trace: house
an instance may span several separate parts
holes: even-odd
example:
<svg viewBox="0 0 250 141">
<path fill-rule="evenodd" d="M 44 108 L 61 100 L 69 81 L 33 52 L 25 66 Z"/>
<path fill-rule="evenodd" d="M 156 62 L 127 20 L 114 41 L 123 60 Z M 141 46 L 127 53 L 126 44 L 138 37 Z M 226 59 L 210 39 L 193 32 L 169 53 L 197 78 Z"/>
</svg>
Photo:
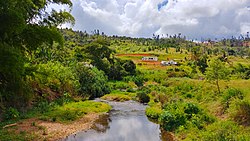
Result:
<svg viewBox="0 0 250 141">
<path fill-rule="evenodd" d="M 168 61 L 161 61 L 161 65 L 166 66 L 173 65 L 177 65 L 178 63 L 172 60 Z"/>
<path fill-rule="evenodd" d="M 158 61 L 158 57 L 144 57 L 143 56 L 142 61 Z"/>
</svg>

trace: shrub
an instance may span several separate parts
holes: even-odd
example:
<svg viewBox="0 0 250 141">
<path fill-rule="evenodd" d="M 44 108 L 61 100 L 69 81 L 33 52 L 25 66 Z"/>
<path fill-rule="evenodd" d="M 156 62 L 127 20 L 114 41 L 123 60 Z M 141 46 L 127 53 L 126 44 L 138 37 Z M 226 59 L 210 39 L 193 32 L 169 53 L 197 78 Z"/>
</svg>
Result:
<svg viewBox="0 0 250 141">
<path fill-rule="evenodd" d="M 158 102 L 160 102 L 163 107 L 169 100 L 169 97 L 165 94 L 157 94 L 155 97 L 155 101 Z"/>
<path fill-rule="evenodd" d="M 172 113 L 168 111 L 164 111 L 161 115 L 159 119 L 160 123 L 161 121 L 161 126 L 162 126 L 164 130 L 169 131 L 173 131 L 177 129 L 179 127 L 183 125 L 185 125 L 186 121 L 186 120 L 185 116 L 181 113 Z"/>
<path fill-rule="evenodd" d="M 81 96 L 89 96 L 91 100 L 92 99 L 94 98 L 103 96 L 105 94 L 110 93 L 110 88 L 107 82 L 108 80 L 103 71 L 101 71 L 94 67 L 95 68 L 88 68 L 80 65 L 76 68 L 79 79 L 80 84 L 80 88 L 79 93 L 80 91 Z"/>
<path fill-rule="evenodd" d="M 45 113 L 49 111 L 52 107 L 49 103 L 48 101 L 44 100 L 39 102 L 38 102 L 36 106 L 35 105 L 35 110 L 41 113 Z"/>
<path fill-rule="evenodd" d="M 234 106 L 235 106 L 235 107 L 232 112 L 231 115 L 231 116 L 233 119 L 233 120 L 242 125 L 249 126 L 250 124 L 250 102 L 246 100 L 240 100 L 242 101 L 237 101 Z"/>
<path fill-rule="evenodd" d="M 123 62 L 122 66 L 125 70 L 125 71 L 129 73 L 129 75 L 134 75 L 136 72 L 136 66 L 133 61 L 129 60 L 123 60 L 125 61 L 121 61 Z"/>
<path fill-rule="evenodd" d="M 73 101 L 73 99 L 71 95 L 69 93 L 65 92 L 62 97 L 55 100 L 54 102 L 59 105 L 61 106 L 72 101 Z"/>
<path fill-rule="evenodd" d="M 217 122 L 208 126 L 205 131 L 201 132 L 198 136 L 199 139 L 195 139 L 195 136 L 192 137 L 194 138 L 189 140 L 194 140 L 211 141 L 236 141 L 240 140 L 245 141 L 250 139 L 250 137 L 248 133 L 246 133 L 242 132 L 240 127 L 238 125 L 231 121 L 224 121 L 220 122 Z M 197 138 L 197 135 L 196 136 Z"/>
<path fill-rule="evenodd" d="M 137 92 L 137 96 L 139 100 L 139 102 L 144 103 L 148 103 L 150 101 L 150 97 L 148 95 L 145 91 L 139 91 L 141 92 Z"/>
<path fill-rule="evenodd" d="M 190 119 L 193 114 L 198 114 L 200 111 L 199 107 L 196 105 L 192 103 L 187 103 L 185 107 L 184 108 L 184 112 L 189 115 L 188 116 Z"/>
<path fill-rule="evenodd" d="M 122 89 L 127 90 L 125 89 L 131 88 L 129 84 L 126 82 L 121 81 L 118 81 L 114 82 L 110 82 L 110 84 L 113 90 L 117 90 L 117 89 L 121 90 Z"/>
<path fill-rule="evenodd" d="M 154 106 L 152 107 L 147 107 L 145 113 L 146 111 L 146 115 L 150 118 L 154 119 L 158 119 L 162 113 L 162 109 L 158 106 Z"/>
<path fill-rule="evenodd" d="M 234 71 L 235 74 L 236 72 L 237 77 L 243 79 L 249 79 L 250 77 L 250 67 L 248 67 L 240 63 L 239 63 L 235 66 Z"/>
<path fill-rule="evenodd" d="M 37 71 L 35 74 L 35 78 L 38 83 L 42 86 L 40 87 L 48 87 L 52 90 L 60 93 L 61 95 L 62 96 L 64 92 L 74 93 L 77 91 L 79 84 L 79 82 L 76 74 L 73 70 L 72 68 L 63 66 L 60 62 L 49 62 L 45 64 L 38 64 L 37 67 Z"/>
<path fill-rule="evenodd" d="M 243 99 L 244 97 L 243 92 L 238 89 L 234 88 L 231 88 L 227 89 L 224 93 L 223 98 L 223 102 L 227 102 L 231 100 L 232 98 Z"/>
<path fill-rule="evenodd" d="M 8 109 L 4 111 L 4 119 L 7 120 L 15 119 L 19 118 L 20 114 L 17 109 L 11 107 L 9 108 Z"/>
<path fill-rule="evenodd" d="M 184 68 L 177 68 L 173 69 L 171 68 L 166 71 L 168 72 L 166 72 L 168 77 L 189 77 L 188 73 L 186 72 L 184 72 L 186 71 L 182 69 Z"/>
<path fill-rule="evenodd" d="M 145 81 L 147 80 L 143 77 L 144 76 L 139 75 L 135 77 L 134 76 L 133 80 L 135 84 L 139 87 L 143 86 Z"/>
<path fill-rule="evenodd" d="M 230 104 L 231 104 L 233 100 L 237 100 L 238 99 L 242 100 L 244 97 L 243 92 L 238 89 L 234 88 L 231 88 L 227 89 L 224 93 L 222 97 L 222 102 L 224 109 L 224 110 L 228 109 Z"/>
<path fill-rule="evenodd" d="M 109 74 L 108 72 L 107 74 L 109 78 L 109 79 L 114 80 L 122 80 L 124 76 L 134 75 L 136 72 L 136 65 L 132 62 L 134 61 L 128 60 L 121 60 L 117 58 L 116 59 L 115 57 L 114 62 L 110 68 Z"/>
<path fill-rule="evenodd" d="M 192 103 L 187 103 L 180 102 L 176 103 L 172 103 L 167 105 L 166 106 L 163 113 L 160 115 L 159 120 L 161 125 L 165 130 L 170 131 L 175 131 L 179 129 L 181 127 L 190 128 L 194 127 L 200 129 L 204 128 L 204 127 L 206 124 L 214 122 L 214 119 L 210 117 L 205 113 L 196 105 Z"/>
<path fill-rule="evenodd" d="M 26 107 L 32 98 L 30 90 L 28 86 L 28 84 L 25 80 L 26 76 L 28 72 L 26 66 L 25 67 L 26 58 L 22 55 L 22 51 L 7 44 L 1 42 L 0 45 L 0 114 L 5 108 L 10 107 L 21 108 Z"/>
</svg>

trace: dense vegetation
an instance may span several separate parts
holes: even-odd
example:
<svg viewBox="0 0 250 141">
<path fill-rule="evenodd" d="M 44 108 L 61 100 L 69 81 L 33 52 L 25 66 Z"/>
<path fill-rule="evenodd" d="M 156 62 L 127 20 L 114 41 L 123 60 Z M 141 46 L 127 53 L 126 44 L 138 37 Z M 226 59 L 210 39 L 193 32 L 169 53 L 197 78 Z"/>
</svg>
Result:
<svg viewBox="0 0 250 141">
<path fill-rule="evenodd" d="M 55 0 L 37 1 L 24 0 L 20 1 L 14 0 L 5 1 L 0 0 L 0 17 L 4 22 L 0 22 L 0 111 L 1 127 L 7 124 L 24 118 L 37 117 L 43 120 L 67 122 L 77 119 L 90 112 L 106 112 L 111 109 L 107 104 L 91 102 L 86 100 L 101 97 L 109 100 L 122 101 L 134 99 L 149 105 L 146 110 L 146 115 L 159 123 L 164 130 L 174 132 L 178 140 L 250 140 L 250 80 L 250 47 L 250 40 L 249 36 L 237 38 L 225 39 L 218 41 L 209 40 L 202 42 L 189 41 L 180 34 L 162 38 L 156 35 L 151 38 L 136 38 L 113 36 L 108 36 L 96 30 L 91 34 L 70 29 L 57 29 L 59 25 L 69 22 L 74 22 L 74 18 L 66 11 L 52 11 L 45 16 L 44 12 L 47 6 L 52 3 L 69 5 L 70 8 L 73 4 L 68 0 Z M 159 60 L 176 60 L 179 65 L 163 66 L 158 63 L 140 61 L 143 55 L 157 56 Z M 9 136 L 7 131 L 0 128 L 0 140 L 33 140 L 27 137 L 25 132 L 15 137 Z"/>
</svg>

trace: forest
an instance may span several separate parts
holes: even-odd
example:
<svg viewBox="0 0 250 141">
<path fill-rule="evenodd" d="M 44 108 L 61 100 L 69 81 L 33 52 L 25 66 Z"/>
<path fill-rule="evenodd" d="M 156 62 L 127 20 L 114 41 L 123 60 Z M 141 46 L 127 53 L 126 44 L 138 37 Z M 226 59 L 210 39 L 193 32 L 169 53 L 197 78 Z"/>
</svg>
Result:
<svg viewBox="0 0 250 141">
<path fill-rule="evenodd" d="M 61 24 L 68 23 L 74 24 L 74 17 L 67 11 L 56 11 L 46 12 L 45 7 L 50 4 L 64 4 L 72 7 L 71 0 L 48 0 L 44 1 L 26 0 L 10 0 L 6 1 L 0 0 L 0 122 L 0 141 L 17 140 L 52 140 L 48 129 L 37 124 L 41 121 L 69 124 L 80 119 L 85 116 L 94 113 L 99 114 L 109 112 L 112 107 L 106 103 L 92 101 L 96 98 L 120 102 L 133 100 L 147 105 L 145 113 L 148 118 L 160 125 L 161 129 L 173 133 L 175 140 L 250 140 L 250 42 L 249 31 L 245 36 L 233 37 L 228 39 L 214 40 L 208 39 L 200 42 L 189 40 L 180 33 L 163 37 L 154 34 L 151 38 L 135 38 L 123 36 L 107 35 L 97 29 L 90 33 L 83 31 L 75 31 L 70 28 L 58 28 Z M 142 61 L 145 56 L 157 57 L 158 61 Z M 164 65 L 160 61 L 173 61 L 177 64 Z M 28 121 L 29 129 L 18 128 Z"/>
</svg>

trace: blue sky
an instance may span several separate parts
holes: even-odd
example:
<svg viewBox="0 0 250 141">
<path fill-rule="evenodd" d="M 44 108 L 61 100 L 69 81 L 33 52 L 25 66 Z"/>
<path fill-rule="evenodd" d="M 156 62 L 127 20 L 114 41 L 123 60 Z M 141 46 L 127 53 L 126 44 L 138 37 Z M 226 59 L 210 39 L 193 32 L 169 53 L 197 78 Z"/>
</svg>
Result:
<svg viewBox="0 0 250 141">
<path fill-rule="evenodd" d="M 89 32 L 98 29 L 109 35 L 123 35 L 135 37 L 152 37 L 153 33 L 165 36 L 167 34 L 171 35 L 181 33 L 190 39 L 211 38 L 216 38 L 231 37 L 232 35 L 237 36 L 241 34 L 246 34 L 246 32 L 250 31 L 250 0 L 72 0 L 74 5 L 72 11 L 72 13 L 76 20 L 76 23 L 73 29 L 87 31 Z"/>
<path fill-rule="evenodd" d="M 158 6 L 158 10 L 160 11 L 162 7 L 166 6 L 168 4 L 168 0 L 163 0 L 163 2 L 159 3 Z"/>
</svg>

